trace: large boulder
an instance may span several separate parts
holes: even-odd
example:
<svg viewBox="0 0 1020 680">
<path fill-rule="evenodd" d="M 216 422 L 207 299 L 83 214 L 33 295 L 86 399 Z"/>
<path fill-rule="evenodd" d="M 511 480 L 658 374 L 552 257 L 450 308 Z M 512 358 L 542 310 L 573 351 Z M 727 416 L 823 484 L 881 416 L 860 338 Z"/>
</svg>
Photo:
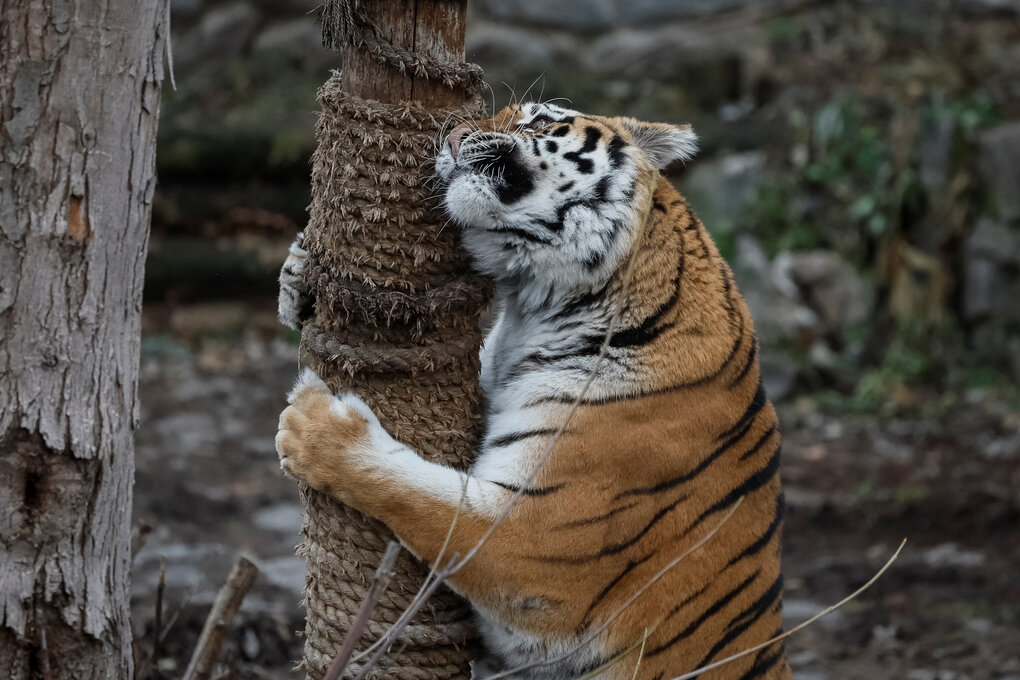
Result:
<svg viewBox="0 0 1020 680">
<path fill-rule="evenodd" d="M 1020 228 L 1012 228 L 985 217 L 979 221 L 967 239 L 964 252 L 963 315 L 968 325 L 973 348 L 981 355 L 997 361 L 1015 377 L 1020 378 L 1020 290 Z"/>
<path fill-rule="evenodd" d="M 826 335 L 840 337 L 852 326 L 864 321 L 868 316 L 870 305 L 868 292 L 863 280 L 855 268 L 837 252 L 829 250 L 813 250 L 813 251 L 782 253 L 777 256 L 772 266 L 772 281 L 787 297 L 800 300 L 817 314 L 822 325 L 820 330 Z"/>
</svg>

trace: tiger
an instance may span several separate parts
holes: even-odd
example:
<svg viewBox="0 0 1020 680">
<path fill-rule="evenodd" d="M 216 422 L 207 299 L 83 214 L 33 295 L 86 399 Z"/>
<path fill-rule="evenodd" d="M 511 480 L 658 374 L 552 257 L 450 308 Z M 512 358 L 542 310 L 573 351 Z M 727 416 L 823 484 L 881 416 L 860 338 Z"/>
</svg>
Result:
<svg viewBox="0 0 1020 680">
<path fill-rule="evenodd" d="M 430 462 L 388 434 L 370 408 L 354 394 L 334 394 L 309 368 L 300 374 L 281 416 L 275 445 L 286 473 L 386 524 L 413 554 L 434 566 L 441 555 L 474 555 L 448 581 L 474 608 L 485 651 L 473 664 L 474 678 L 569 679 L 594 674 L 603 679 L 667 680 L 748 652 L 699 676 L 715 680 L 789 679 L 791 674 L 781 640 L 783 582 L 779 557 L 784 504 L 779 474 L 780 438 L 776 413 L 762 386 L 754 325 L 726 262 L 686 200 L 663 175 L 665 167 L 694 157 L 698 139 L 690 125 L 642 122 L 632 118 L 590 115 L 546 102 L 509 105 L 491 118 L 458 125 L 443 141 L 435 160 L 438 194 L 477 270 L 493 280 L 497 317 L 480 350 L 485 426 L 470 472 Z M 280 317 L 296 325 L 295 302 L 308 293 L 287 276 Z"/>
</svg>

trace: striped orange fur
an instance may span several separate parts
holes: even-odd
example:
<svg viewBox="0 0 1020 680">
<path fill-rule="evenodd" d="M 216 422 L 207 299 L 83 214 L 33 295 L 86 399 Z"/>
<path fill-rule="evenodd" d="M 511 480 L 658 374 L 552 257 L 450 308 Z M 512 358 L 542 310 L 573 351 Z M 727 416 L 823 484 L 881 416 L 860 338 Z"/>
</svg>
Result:
<svg viewBox="0 0 1020 680">
<path fill-rule="evenodd" d="M 476 677 L 524 666 L 513 678 L 574 678 L 606 665 L 601 678 L 657 680 L 667 680 L 761 643 L 781 632 L 780 536 L 784 508 L 779 476 L 780 439 L 775 412 L 762 387 L 753 322 L 725 261 L 686 201 L 658 171 L 662 166 L 693 151 L 693 134 L 685 127 L 587 115 L 543 104 L 525 104 L 455 131 L 437 164 L 445 182 L 447 207 L 464 229 L 465 243 L 496 282 L 502 313 L 483 351 L 483 382 L 489 401 L 486 434 L 472 476 L 425 461 L 385 433 L 367 407 L 352 395 L 333 396 L 313 375 L 303 374 L 281 419 L 277 445 L 285 470 L 387 524 L 422 560 L 435 560 L 459 511 L 446 555 L 471 551 L 518 495 L 510 513 L 451 582 L 476 608 L 490 654 L 476 667 Z M 786 679 L 790 674 L 781 641 L 700 676 L 712 680 Z M 716 529 L 716 533 L 655 582 L 653 576 Z M 645 586 L 647 590 L 625 608 L 626 601 Z"/>
</svg>

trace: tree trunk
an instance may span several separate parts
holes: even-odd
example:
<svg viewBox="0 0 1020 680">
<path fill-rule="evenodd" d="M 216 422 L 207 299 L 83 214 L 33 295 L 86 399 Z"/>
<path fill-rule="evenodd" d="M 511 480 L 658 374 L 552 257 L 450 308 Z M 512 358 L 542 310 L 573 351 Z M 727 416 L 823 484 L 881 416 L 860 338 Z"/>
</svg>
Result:
<svg viewBox="0 0 1020 680">
<path fill-rule="evenodd" d="M 168 22 L 167 0 L 3 0 L 0 13 L 0 410 L 0 677 L 31 680 L 131 678 L 133 667 L 129 618 L 130 520 L 141 295 L 154 177 L 155 142 Z"/>
<path fill-rule="evenodd" d="M 364 16 L 383 32 L 383 36 L 395 46 L 453 63 L 464 60 L 467 0 L 387 0 L 363 3 L 360 9 Z M 380 63 L 364 50 L 348 45 L 343 51 L 343 90 L 364 99 L 372 99 L 387 103 L 414 101 L 422 106 L 433 108 L 454 108 L 464 104 L 467 94 L 464 88 L 450 88 L 441 83 L 398 71 L 387 64 Z"/>
</svg>

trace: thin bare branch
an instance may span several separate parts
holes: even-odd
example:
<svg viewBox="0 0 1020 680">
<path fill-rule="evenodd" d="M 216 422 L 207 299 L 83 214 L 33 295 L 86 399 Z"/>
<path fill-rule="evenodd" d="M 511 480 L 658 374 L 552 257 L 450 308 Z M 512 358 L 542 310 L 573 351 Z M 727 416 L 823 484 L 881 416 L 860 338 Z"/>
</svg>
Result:
<svg viewBox="0 0 1020 680">
<path fill-rule="evenodd" d="M 661 622 L 656 622 L 655 624 L 647 628 L 641 638 L 615 657 L 614 657 L 606 663 L 580 677 L 574 680 L 589 680 L 598 676 L 623 661 L 625 658 L 638 649 L 642 650 L 642 655 L 647 640 L 650 635 Z"/>
<path fill-rule="evenodd" d="M 718 524 L 702 538 L 680 555 L 673 559 L 636 591 L 598 627 L 590 633 L 571 649 L 558 656 L 551 659 L 539 662 L 535 662 L 520 666 L 488 676 L 483 680 L 497 680 L 534 667 L 545 666 L 560 662 L 579 651 L 592 642 L 603 632 L 645 592 L 656 582 L 683 560 L 702 546 L 709 540 L 726 524 L 743 502 L 745 496 L 740 496 Z"/>
<path fill-rule="evenodd" d="M 241 605 L 243 600 L 258 574 L 258 567 L 242 556 L 238 560 L 218 594 L 204 625 L 183 680 L 208 680 L 219 657 L 224 637 Z"/>
<path fill-rule="evenodd" d="M 904 539 L 895 552 L 877 573 L 866 583 L 848 596 L 837 603 L 828 607 L 814 616 L 788 631 L 767 641 L 726 658 L 677 677 L 671 680 L 689 680 L 709 671 L 762 649 L 779 641 L 806 627 L 821 618 L 838 609 L 859 596 L 868 589 L 888 570 L 898 557 L 908 539 Z"/>
<path fill-rule="evenodd" d="M 465 477 L 462 487 L 462 494 L 446 536 L 434 564 L 431 567 L 422 584 L 412 601 L 391 628 L 400 626 L 400 629 L 409 622 L 414 613 L 418 610 L 415 608 L 419 601 L 424 602 L 427 597 L 425 593 L 430 582 L 435 578 L 437 573 L 435 565 L 440 564 L 445 554 L 462 509 L 466 503 L 467 493 L 467 488 L 471 478 L 472 471 L 470 468 Z M 387 635 L 383 635 L 367 648 L 354 657 L 353 661 L 357 662 L 366 656 L 376 651 L 388 641 Z"/>
<path fill-rule="evenodd" d="M 353 623 L 349 628 L 339 651 L 325 673 L 323 680 L 339 680 L 350 659 L 355 646 L 361 638 L 373 614 L 380 595 L 384 592 L 393 576 L 393 566 L 401 549 L 399 544 L 395 541 L 390 541 L 376 571 L 369 590 Z"/>
<path fill-rule="evenodd" d="M 646 629 L 642 639 L 642 642 L 638 657 L 633 674 L 631 680 L 636 680 L 643 658 L 646 642 L 649 636 L 650 630 Z"/>
</svg>

